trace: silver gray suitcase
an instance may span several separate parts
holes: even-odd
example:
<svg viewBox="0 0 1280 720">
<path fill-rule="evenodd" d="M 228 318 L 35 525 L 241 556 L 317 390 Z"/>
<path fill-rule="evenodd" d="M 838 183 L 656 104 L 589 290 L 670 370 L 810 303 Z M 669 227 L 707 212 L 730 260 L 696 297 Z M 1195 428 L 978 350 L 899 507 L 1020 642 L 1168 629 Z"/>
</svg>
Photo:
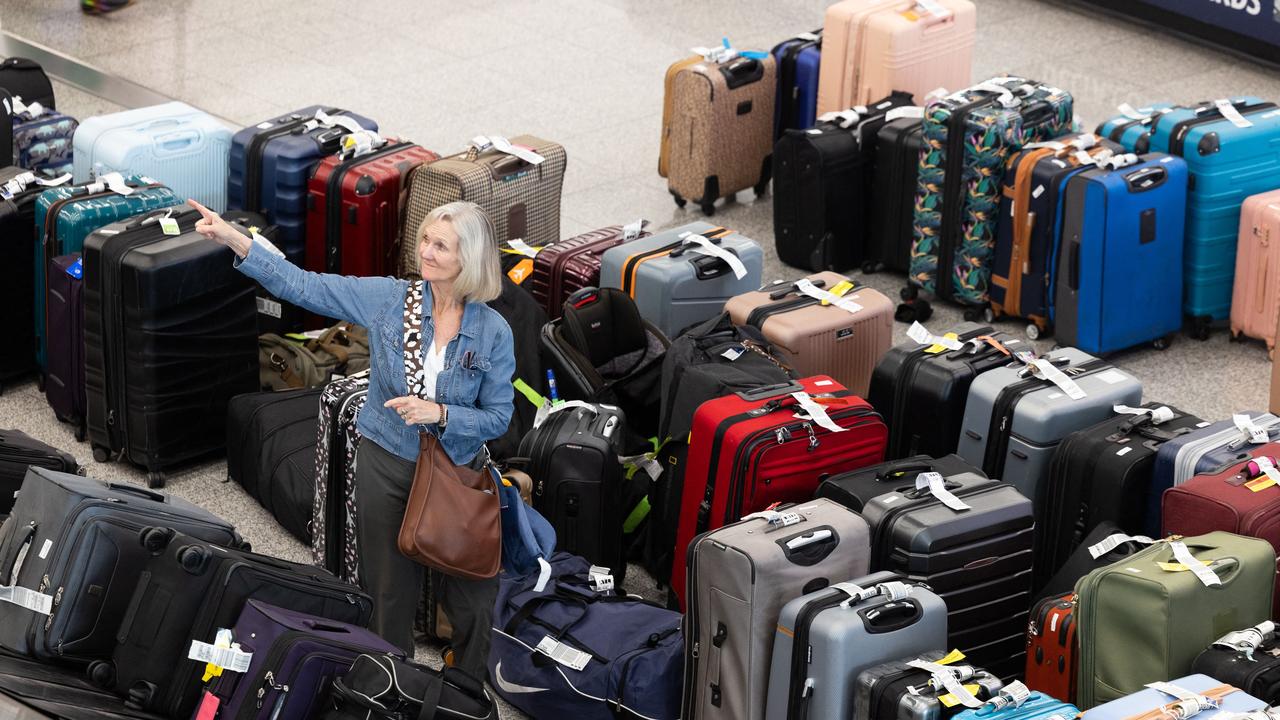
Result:
<svg viewBox="0 0 1280 720">
<path fill-rule="evenodd" d="M 674 338 L 684 329 L 721 313 L 730 297 L 757 290 L 761 285 L 763 251 L 756 242 L 732 230 L 706 222 L 694 222 L 611 248 L 601 256 L 600 286 L 619 288 L 635 300 L 642 316 L 657 327 L 669 338 Z M 725 260 L 722 253 L 728 253 L 734 260 Z"/>
<path fill-rule="evenodd" d="M 893 572 L 880 572 L 811 593 L 789 602 L 781 611 L 774 643 L 766 713 L 767 720 L 799 720 L 853 717 L 853 691 L 858 674 L 863 670 L 901 657 L 914 656 L 947 644 L 947 608 L 945 602 L 924 585 L 906 582 Z"/>
<path fill-rule="evenodd" d="M 965 709 L 964 705 L 957 703 L 949 707 L 939 699 L 951 693 L 944 688 L 936 687 L 929 672 L 908 666 L 907 662 L 916 658 L 935 663 L 947 655 L 943 651 L 934 650 L 869 668 L 858 675 L 854 692 L 854 713 L 851 717 L 855 720 L 940 720 L 953 717 Z M 1002 681 L 984 670 L 959 662 L 951 664 L 965 671 L 960 677 L 963 684 L 972 690 L 977 685 L 977 692 L 972 693 L 982 702 L 998 694 L 1003 685 Z"/>
<path fill-rule="evenodd" d="M 1036 506 L 1037 514 L 1045 509 L 1037 501 L 1038 487 L 1048 475 L 1049 464 L 1060 441 L 1070 433 L 1089 427 L 1112 417 L 1115 404 L 1135 406 L 1141 403 L 1142 386 L 1139 380 L 1101 360 L 1074 348 L 1060 348 L 1044 356 L 1062 373 L 1067 375 L 1086 395 L 1074 400 L 1061 388 L 1043 377 L 1043 373 L 1027 375 L 1027 366 L 1017 363 L 982 374 L 973 381 L 967 401 L 957 454 L 989 475 L 1013 485 Z"/>
<path fill-rule="evenodd" d="M 764 720 L 768 678 L 776 625 L 782 608 L 793 599 L 822 587 L 867 574 L 870 551 L 868 525 L 861 517 L 833 501 L 819 499 L 751 516 L 696 537 L 690 545 L 687 578 L 686 652 L 682 719 L 687 720 Z"/>
</svg>

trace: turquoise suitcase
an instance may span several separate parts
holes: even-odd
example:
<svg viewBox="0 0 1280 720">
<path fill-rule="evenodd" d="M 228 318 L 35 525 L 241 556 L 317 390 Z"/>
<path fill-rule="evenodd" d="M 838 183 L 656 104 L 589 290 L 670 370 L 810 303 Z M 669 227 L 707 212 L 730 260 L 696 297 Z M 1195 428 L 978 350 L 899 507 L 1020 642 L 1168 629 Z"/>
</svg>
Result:
<svg viewBox="0 0 1280 720">
<path fill-rule="evenodd" d="M 1154 103 L 1136 109 L 1126 105 L 1120 106 L 1121 114 L 1108 119 L 1099 125 L 1095 130 L 1096 134 L 1123 145 L 1127 151 L 1133 151 L 1139 136 L 1148 133 L 1152 125 L 1164 114 L 1179 107 L 1171 103 Z"/>
<path fill-rule="evenodd" d="M 998 695 L 985 703 L 982 707 L 965 710 L 955 716 L 955 720 L 1049 720 L 1056 717 L 1065 720 L 1075 718 L 1080 712 L 1075 706 L 1039 692 L 1030 691 L 1020 682 L 1015 681 L 1004 687 Z"/>
</svg>

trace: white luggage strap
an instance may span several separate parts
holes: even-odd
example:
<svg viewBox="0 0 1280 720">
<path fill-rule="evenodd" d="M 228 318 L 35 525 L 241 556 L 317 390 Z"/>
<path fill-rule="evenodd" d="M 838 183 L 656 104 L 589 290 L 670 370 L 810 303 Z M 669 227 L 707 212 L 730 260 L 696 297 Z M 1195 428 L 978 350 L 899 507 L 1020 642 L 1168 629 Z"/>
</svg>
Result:
<svg viewBox="0 0 1280 720">
<path fill-rule="evenodd" d="M 1113 411 L 1118 414 L 1135 415 L 1150 415 L 1152 425 L 1158 425 L 1171 420 L 1175 418 L 1176 416 L 1172 409 L 1166 406 L 1162 406 L 1155 408 L 1134 408 L 1121 404 L 1113 405 Z"/>
<path fill-rule="evenodd" d="M 492 150 L 518 158 L 532 165 L 538 165 L 545 161 L 545 157 L 530 148 L 513 145 L 506 137 L 495 135 L 486 136 L 480 135 L 470 140 L 471 152 L 478 154 Z"/>
<path fill-rule="evenodd" d="M 1203 695 L 1185 689 L 1168 682 L 1152 682 L 1144 686 L 1175 698 L 1177 702 L 1171 706 L 1166 706 L 1166 710 L 1173 711 L 1180 720 L 1192 717 L 1203 711 L 1218 708 L 1218 703 Z"/>
<path fill-rule="evenodd" d="M 1120 113 L 1132 120 L 1144 121 L 1149 119 L 1156 115 L 1161 115 L 1169 112 L 1173 108 L 1166 108 L 1156 109 L 1149 107 L 1135 109 L 1131 104 L 1123 103 L 1116 107 Z"/>
<path fill-rule="evenodd" d="M 932 677 L 930 684 L 936 689 L 941 688 L 946 690 L 961 704 L 968 708 L 979 708 L 984 704 L 964 686 L 963 681 L 973 678 L 976 674 L 976 669 L 970 665 L 947 666 L 919 659 L 906 662 L 907 666 L 928 672 Z"/>
<path fill-rule="evenodd" d="M 852 582 L 835 583 L 829 588 L 841 591 L 848 595 L 848 598 L 839 604 L 840 608 L 847 609 L 864 601 L 879 596 L 884 596 L 890 601 L 906 598 L 910 595 L 913 586 L 901 581 L 891 581 L 884 583 L 879 583 L 869 588 L 863 588 Z"/>
<path fill-rule="evenodd" d="M 569 409 L 578 408 L 582 408 L 590 410 L 594 414 L 598 414 L 599 410 L 595 405 L 584 401 L 576 400 L 568 400 L 553 404 L 548 399 L 538 410 L 535 416 L 533 426 L 536 430 L 553 414 Z"/>
<path fill-rule="evenodd" d="M 1131 542 L 1136 542 L 1149 545 L 1158 542 L 1150 537 L 1139 535 L 1133 536 L 1122 533 L 1115 533 L 1088 548 L 1091 557 L 1095 560 L 1110 552 L 1120 545 Z"/>
<path fill-rule="evenodd" d="M 771 532 L 777 529 L 788 527 L 798 524 L 807 520 L 801 513 L 789 511 L 787 512 L 781 512 L 774 510 L 764 510 L 743 516 L 740 520 L 762 519 L 766 521 L 769 526 L 764 532 Z"/>
<path fill-rule="evenodd" d="M 1226 98 L 1214 100 L 1214 104 L 1224 118 L 1231 122 L 1235 127 L 1244 129 L 1253 127 L 1253 123 L 1243 116 L 1234 106 L 1231 100 Z"/>
<path fill-rule="evenodd" d="M 1235 427 L 1241 431 L 1244 436 L 1229 447 L 1236 447 L 1245 443 L 1256 444 L 1264 444 L 1269 442 L 1269 435 L 1267 431 L 1255 423 L 1255 421 L 1246 414 L 1234 414 L 1232 418 Z"/>
<path fill-rule="evenodd" d="M 329 115 L 321 109 L 317 109 L 314 118 L 315 125 L 310 126 L 340 127 L 346 129 L 349 134 L 342 139 L 342 146 L 338 155 L 343 158 L 357 157 L 366 154 L 383 146 L 388 142 L 376 132 L 365 128 L 352 117 L 344 115 Z"/>
<path fill-rule="evenodd" d="M 1169 542 L 1170 547 L 1177 562 L 1191 571 L 1204 586 L 1209 587 L 1222 585 L 1221 580 L 1211 568 L 1203 562 L 1193 556 L 1185 544 L 1179 540 Z"/>
<path fill-rule="evenodd" d="M 73 178 L 71 174 L 67 173 L 56 178 L 48 179 L 38 177 L 34 172 L 24 172 L 5 182 L 0 188 L 0 195 L 5 199 L 10 199 L 15 195 L 24 191 L 32 185 L 38 185 L 44 187 L 51 187 L 64 184 Z"/>
<path fill-rule="evenodd" d="M 920 344 L 930 346 L 939 345 L 949 350 L 961 350 L 965 344 L 958 340 L 946 337 L 935 335 L 917 321 L 913 323 L 907 331 L 907 336 L 912 340 Z"/>
<path fill-rule="evenodd" d="M 96 178 L 95 181 L 86 186 L 87 193 L 94 193 L 101 192 L 108 189 L 118 194 L 126 196 L 132 194 L 135 189 L 128 186 L 122 174 L 118 172 L 111 172 Z"/>
<path fill-rule="evenodd" d="M 984 713 L 989 708 L 993 713 L 1008 708 L 1019 708 L 1030 698 L 1031 690 L 1021 682 L 1016 680 L 1004 686 L 997 696 L 987 701 L 983 706 Z"/>
<path fill-rule="evenodd" d="M 689 232 L 684 232 L 678 236 L 684 245 L 694 245 L 690 249 L 694 252 L 718 258 L 727 263 L 738 280 L 743 279 L 748 273 L 747 269 L 743 262 L 734 254 L 714 243 L 702 235 Z"/>
<path fill-rule="evenodd" d="M 1005 108 L 1012 108 L 1017 107 L 1020 103 L 1014 92 L 1002 83 L 1007 81 L 1022 80 L 1019 78 L 1007 78 L 993 78 L 973 86 L 968 90 L 973 91 L 985 91 L 995 93 L 998 95 L 997 101 Z"/>
<path fill-rule="evenodd" d="M 916 480 L 916 490 L 927 490 L 930 494 L 952 510 L 959 512 L 970 510 L 970 506 L 946 489 L 945 480 L 941 474 L 936 472 L 925 472 L 917 475 Z"/>
<path fill-rule="evenodd" d="M 1213 642 L 1211 646 L 1227 648 L 1244 654 L 1250 662 L 1253 662 L 1253 653 L 1261 644 L 1275 637 L 1276 624 L 1272 621 L 1265 621 L 1254 626 L 1241 630 L 1230 632 Z"/>
<path fill-rule="evenodd" d="M 33 119 L 37 118 L 45 113 L 45 108 L 38 102 L 33 102 L 25 105 L 20 96 L 14 95 L 9 97 L 6 105 L 9 105 L 11 113 L 15 115 L 28 114 Z"/>
<path fill-rule="evenodd" d="M 1027 364 L 1026 372 L 1033 376 L 1037 376 L 1054 384 L 1066 395 L 1073 400 L 1079 400 L 1087 396 L 1086 392 L 1065 373 L 1056 367 L 1049 358 L 1029 358 L 1022 353 L 1015 356 Z"/>
</svg>

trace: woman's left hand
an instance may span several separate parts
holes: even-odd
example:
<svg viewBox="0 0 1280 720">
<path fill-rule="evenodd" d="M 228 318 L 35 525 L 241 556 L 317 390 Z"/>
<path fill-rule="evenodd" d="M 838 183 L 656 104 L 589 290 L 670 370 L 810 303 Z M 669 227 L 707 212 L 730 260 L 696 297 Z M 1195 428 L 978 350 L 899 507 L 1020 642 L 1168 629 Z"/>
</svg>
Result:
<svg viewBox="0 0 1280 720">
<path fill-rule="evenodd" d="M 406 425 L 425 424 L 431 424 L 439 421 L 441 415 L 440 404 L 413 396 L 403 396 L 387 400 L 384 406 L 396 410 Z"/>
</svg>

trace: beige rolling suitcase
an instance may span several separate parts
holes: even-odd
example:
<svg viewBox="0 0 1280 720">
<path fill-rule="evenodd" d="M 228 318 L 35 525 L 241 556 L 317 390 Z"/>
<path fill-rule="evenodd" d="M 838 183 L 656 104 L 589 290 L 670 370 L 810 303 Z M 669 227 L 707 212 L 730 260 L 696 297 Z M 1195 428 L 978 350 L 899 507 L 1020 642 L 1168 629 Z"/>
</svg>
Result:
<svg viewBox="0 0 1280 720">
<path fill-rule="evenodd" d="M 895 91 L 910 92 L 918 101 L 935 89 L 959 90 L 971 85 L 971 66 L 976 24 L 976 8 L 970 0 L 842 0 L 828 7 L 825 15 L 817 108 L 819 114 L 868 104 Z"/>
<path fill-rule="evenodd" d="M 1264 340 L 1273 355 L 1276 344 L 1277 323 L 1280 318 L 1280 189 L 1251 196 L 1245 199 L 1241 209 L 1230 319 L 1231 333 L 1235 336 L 1243 335 Z"/>
<path fill-rule="evenodd" d="M 530 246 L 539 247 L 559 240 L 561 194 L 567 158 L 564 148 L 557 143 L 528 135 L 520 135 L 507 140 L 499 137 L 477 137 L 466 151 L 418 167 L 412 172 L 404 228 L 400 267 L 401 276 L 412 277 L 418 274 L 418 228 L 429 212 L 440 205 L 459 200 L 473 201 L 485 210 L 494 226 L 495 240 L 502 246 L 512 239 L 521 239 Z"/>
<path fill-rule="evenodd" d="M 895 305 L 890 299 L 872 288 L 856 285 L 839 296 L 840 304 L 823 303 L 822 296 L 833 293 L 839 294 L 852 283 L 848 278 L 833 272 L 822 272 L 807 277 L 808 285 L 801 287 L 802 281 L 775 286 L 762 291 L 746 293 L 730 299 L 725 306 L 734 324 L 756 326 L 801 376 L 827 374 L 860 397 L 866 397 L 874 366 L 891 347 Z"/>
</svg>

